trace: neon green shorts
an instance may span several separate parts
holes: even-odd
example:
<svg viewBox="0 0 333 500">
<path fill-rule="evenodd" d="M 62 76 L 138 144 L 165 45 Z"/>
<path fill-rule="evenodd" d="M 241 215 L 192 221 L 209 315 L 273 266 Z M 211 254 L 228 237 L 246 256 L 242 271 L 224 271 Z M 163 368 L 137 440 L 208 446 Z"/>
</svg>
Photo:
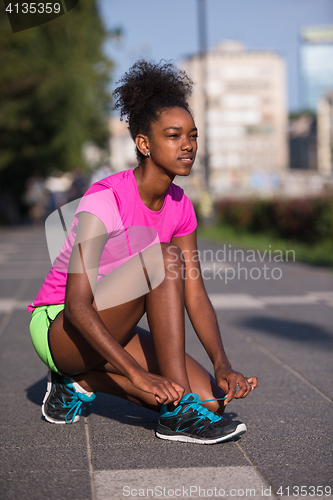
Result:
<svg viewBox="0 0 333 500">
<path fill-rule="evenodd" d="M 59 374 L 63 374 L 58 369 L 53 359 L 49 343 L 49 331 L 53 321 L 59 313 L 63 310 L 65 306 L 63 303 L 59 305 L 45 305 L 37 307 L 35 309 L 32 313 L 30 324 L 30 333 L 33 345 L 40 359 L 53 371 Z"/>
</svg>

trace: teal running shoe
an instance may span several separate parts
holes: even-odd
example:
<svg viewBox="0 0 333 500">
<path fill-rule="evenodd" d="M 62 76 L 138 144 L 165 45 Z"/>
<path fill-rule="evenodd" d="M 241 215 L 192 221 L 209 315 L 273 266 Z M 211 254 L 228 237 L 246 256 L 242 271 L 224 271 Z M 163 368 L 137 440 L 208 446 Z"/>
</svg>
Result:
<svg viewBox="0 0 333 500">
<path fill-rule="evenodd" d="M 162 439 L 202 444 L 213 444 L 225 441 L 240 435 L 246 432 L 246 427 L 244 423 L 237 421 L 228 420 L 210 411 L 201 404 L 209 401 L 200 401 L 199 396 L 194 393 L 189 393 L 184 395 L 182 399 L 174 411 L 169 412 L 167 405 L 162 405 L 156 433 L 156 436 Z"/>
<path fill-rule="evenodd" d="M 79 420 L 82 409 L 82 405 L 84 402 L 91 403 L 96 397 L 96 393 L 86 394 L 77 392 L 69 378 L 49 370 L 48 373 L 48 380 L 46 393 L 42 405 L 42 413 L 46 420 L 49 422 L 57 424 L 67 424 L 76 422 Z"/>
</svg>

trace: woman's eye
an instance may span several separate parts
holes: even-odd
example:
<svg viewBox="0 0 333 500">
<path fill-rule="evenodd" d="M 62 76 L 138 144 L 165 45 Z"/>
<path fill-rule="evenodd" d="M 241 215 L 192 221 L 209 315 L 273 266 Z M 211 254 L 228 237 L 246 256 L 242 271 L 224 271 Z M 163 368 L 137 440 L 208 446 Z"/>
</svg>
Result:
<svg viewBox="0 0 333 500">
<path fill-rule="evenodd" d="M 174 137 L 178 137 L 178 135 L 176 134 L 173 134 L 171 135 L 168 136 L 172 138 Z"/>
</svg>

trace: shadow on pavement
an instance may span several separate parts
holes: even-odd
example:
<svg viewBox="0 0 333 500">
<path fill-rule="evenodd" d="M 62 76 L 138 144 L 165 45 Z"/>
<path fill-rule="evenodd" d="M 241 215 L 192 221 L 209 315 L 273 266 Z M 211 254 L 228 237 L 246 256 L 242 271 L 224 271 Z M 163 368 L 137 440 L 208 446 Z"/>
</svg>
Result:
<svg viewBox="0 0 333 500">
<path fill-rule="evenodd" d="M 35 404 L 41 406 L 43 401 L 44 396 L 46 391 L 47 382 L 47 378 L 46 376 L 44 377 L 34 384 L 25 389 L 27 396 L 28 399 Z"/>
<path fill-rule="evenodd" d="M 82 414 L 86 416 L 92 414 L 124 423 L 151 429 L 155 427 L 158 419 L 158 413 L 117 397 L 105 394 L 99 393 L 96 399 L 91 405 L 86 405 Z M 41 406 L 45 394 L 47 381 L 47 377 L 43 377 L 42 379 L 25 389 L 28 399 L 36 405 Z M 231 412 L 225 412 L 224 417 L 228 419 L 233 419 L 237 418 L 237 413 Z"/>
<path fill-rule="evenodd" d="M 285 320 L 280 318 L 265 317 L 258 316 L 256 317 L 251 317 L 236 322 L 237 326 L 247 329 L 258 331 L 296 341 L 303 342 L 313 343 L 316 348 L 320 348 L 326 350 L 333 351 L 333 338 L 329 333 L 322 329 L 307 323 L 289 320 Z"/>
</svg>

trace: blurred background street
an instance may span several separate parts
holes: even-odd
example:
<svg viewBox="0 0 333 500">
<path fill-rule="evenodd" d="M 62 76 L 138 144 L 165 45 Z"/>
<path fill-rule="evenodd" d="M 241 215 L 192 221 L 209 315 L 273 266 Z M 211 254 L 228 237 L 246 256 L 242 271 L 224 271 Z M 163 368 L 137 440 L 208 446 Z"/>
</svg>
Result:
<svg viewBox="0 0 333 500">
<path fill-rule="evenodd" d="M 171 60 L 187 72 L 194 82 L 194 91 L 190 103 L 199 131 L 199 152 L 190 177 L 176 179 L 194 203 L 202 228 L 202 236 L 258 248 L 293 244 L 298 260 L 332 267 L 333 233 L 333 152 L 333 6 L 331 0 L 285 0 L 268 4 L 265 0 L 239 0 L 237 4 L 211 0 L 171 0 L 166 9 L 152 0 L 118 2 L 114 0 L 84 2 L 66 0 L 66 9 L 50 22 L 28 29 L 23 16 L 13 33 L 2 4 L 0 43 L 2 67 L 0 78 L 0 224 L 41 224 L 54 209 L 80 196 L 91 183 L 112 173 L 136 166 L 135 150 L 126 125 L 112 109 L 112 93 L 124 72 L 139 58 Z"/>
<path fill-rule="evenodd" d="M 197 484 L 239 489 L 253 487 L 258 497 L 274 495 L 294 496 L 293 486 L 306 486 L 302 496 L 314 498 L 332 494 L 317 487 L 332 486 L 333 468 L 332 454 L 333 240 L 333 5 L 331 0 L 242 0 L 227 2 L 220 0 L 170 0 L 166 3 L 153 0 L 61 0 L 51 22 L 37 21 L 32 15 L 15 17 L 15 4 L 6 0 L 0 3 L 0 345 L 2 388 L 1 424 L 0 499 L 61 498 L 102 500 L 125 497 L 121 488 L 128 483 L 133 488 L 152 486 L 152 477 L 162 485 Z M 245 421 L 250 430 L 238 441 L 215 447 L 195 447 L 158 441 L 154 438 L 155 414 L 118 400 L 100 396 L 91 408 L 91 413 L 75 426 L 50 426 L 41 420 L 40 409 L 46 382 L 45 369 L 35 354 L 29 338 L 27 304 L 34 298 L 50 266 L 44 231 L 45 218 L 61 206 L 81 197 L 91 184 L 111 174 L 136 166 L 135 149 L 126 125 L 112 109 L 112 93 L 124 72 L 139 58 L 172 61 L 187 72 L 195 85 L 190 103 L 199 132 L 199 152 L 190 177 L 174 179 L 192 200 L 198 217 L 202 264 L 206 285 L 217 314 L 229 357 L 241 372 L 259 376 L 260 386 L 245 402 L 233 402 L 226 412 Z M 191 327 L 187 324 L 187 350 L 210 368 Z"/>
</svg>

